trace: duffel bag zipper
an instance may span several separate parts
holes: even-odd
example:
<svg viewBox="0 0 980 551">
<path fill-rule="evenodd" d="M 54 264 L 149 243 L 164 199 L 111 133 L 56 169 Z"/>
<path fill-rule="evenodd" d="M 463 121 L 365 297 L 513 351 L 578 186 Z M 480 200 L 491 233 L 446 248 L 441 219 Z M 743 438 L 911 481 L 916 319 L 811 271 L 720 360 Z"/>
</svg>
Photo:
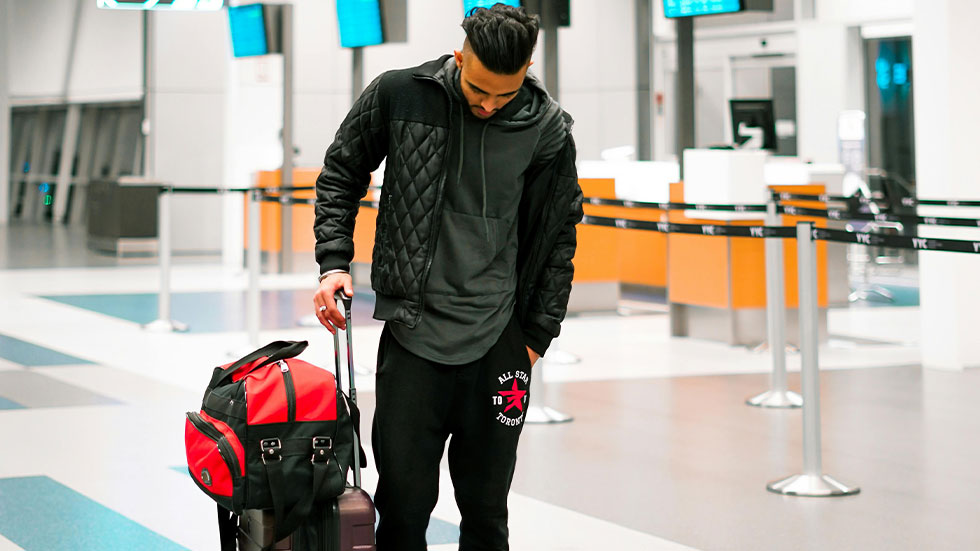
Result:
<svg viewBox="0 0 980 551">
<path fill-rule="evenodd" d="M 220 455 L 232 466 L 232 474 L 233 480 L 238 480 L 241 476 L 241 468 L 237 456 L 224 435 L 216 428 L 198 415 L 198 413 L 188 412 L 188 417 L 195 428 L 208 438 L 216 442 Z"/>
<path fill-rule="evenodd" d="M 288 421 L 291 422 L 295 421 L 296 413 L 296 397 L 295 388 L 292 375 L 286 362 L 281 360 L 279 362 L 280 369 L 282 373 L 287 397 L 288 417 Z"/>
</svg>

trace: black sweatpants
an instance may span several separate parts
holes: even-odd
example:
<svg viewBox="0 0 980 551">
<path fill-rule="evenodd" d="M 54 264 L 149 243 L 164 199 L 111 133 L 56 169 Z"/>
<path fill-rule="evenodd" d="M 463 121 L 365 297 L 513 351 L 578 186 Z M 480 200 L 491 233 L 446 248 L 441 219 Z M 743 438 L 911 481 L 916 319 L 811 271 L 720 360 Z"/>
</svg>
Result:
<svg viewBox="0 0 980 551">
<path fill-rule="evenodd" d="M 413 551 L 426 549 L 425 535 L 430 515 L 437 502 L 441 459 L 447 438 L 449 442 L 449 466 L 461 519 L 460 550 L 508 550 L 507 499 L 513 476 L 518 442 L 529 401 L 530 365 L 522 335 L 516 320 L 511 320 L 498 341 L 482 359 L 463 365 L 443 365 L 420 358 L 403 348 L 385 326 L 379 349 L 376 396 L 377 401 L 372 438 L 375 459 L 380 477 L 375 499 L 380 518 L 377 534 L 378 551 Z"/>
</svg>

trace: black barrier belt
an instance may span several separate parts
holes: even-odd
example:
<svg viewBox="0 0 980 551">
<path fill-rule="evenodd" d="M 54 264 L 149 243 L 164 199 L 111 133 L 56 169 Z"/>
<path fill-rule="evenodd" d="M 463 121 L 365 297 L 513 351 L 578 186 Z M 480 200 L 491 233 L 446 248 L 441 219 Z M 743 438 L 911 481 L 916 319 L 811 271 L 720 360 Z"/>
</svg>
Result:
<svg viewBox="0 0 980 551">
<path fill-rule="evenodd" d="M 582 224 L 651 231 L 662 233 L 676 233 L 715 236 L 769 238 L 789 238 L 797 236 L 795 227 L 767 226 L 739 226 L 700 224 L 684 224 L 603 217 L 584 215 Z"/>
<path fill-rule="evenodd" d="M 848 210 L 840 209 L 815 209 L 787 206 L 779 207 L 780 212 L 791 215 L 820 217 L 835 220 L 850 220 L 888 222 L 907 224 L 942 226 L 971 227 L 975 228 L 980 227 L 980 220 L 976 219 L 941 217 L 927 217 L 912 215 L 900 215 L 884 213 L 875 214 L 867 213 L 854 213 Z"/>
<path fill-rule="evenodd" d="M 275 186 L 271 187 L 252 188 L 266 195 L 271 194 L 279 194 L 284 192 L 307 191 L 315 190 L 315 186 Z"/>
<path fill-rule="evenodd" d="M 693 204 L 668 202 L 664 203 L 660 202 L 649 202 L 591 197 L 583 199 L 585 203 L 593 205 L 612 206 L 617 206 L 631 208 L 649 208 L 663 210 L 686 210 L 709 211 L 746 212 L 766 212 L 766 204 L 749 204 L 729 205 L 707 204 Z"/>
<path fill-rule="evenodd" d="M 962 240 L 942 239 L 849 232 L 842 230 L 836 230 L 821 228 L 814 228 L 813 233 L 814 238 L 819 240 L 852 243 L 874 246 L 931 251 L 941 251 L 971 253 L 980 253 L 980 242 Z"/>
<path fill-rule="evenodd" d="M 213 194 L 236 193 L 246 193 L 252 190 L 249 188 L 221 188 L 199 187 L 186 187 L 164 186 L 160 186 L 160 192 L 191 194 Z"/>
<path fill-rule="evenodd" d="M 783 201 L 794 200 L 817 201 L 822 202 L 844 202 L 856 200 L 863 204 L 868 204 L 875 203 L 881 205 L 887 205 L 888 201 L 880 199 L 873 199 L 860 196 L 849 197 L 845 196 L 825 195 L 810 195 L 786 193 L 773 193 L 778 199 Z M 980 207 L 980 201 L 972 200 L 944 200 L 922 199 L 906 197 L 900 200 L 902 206 L 908 207 L 927 206 L 970 207 Z"/>
<path fill-rule="evenodd" d="M 587 215 L 583 217 L 582 224 L 617 228 L 642 230 L 663 233 L 676 233 L 715 236 L 761 238 L 796 238 L 797 228 L 786 226 L 740 226 L 683 224 L 603 217 Z M 897 236 L 852 232 L 822 228 L 813 228 L 812 235 L 817 240 L 916 250 L 973 253 L 980 253 L 980 242 L 974 241 Z"/>
<path fill-rule="evenodd" d="M 299 205 L 306 205 L 313 206 L 316 202 L 316 198 L 300 198 L 289 196 L 273 196 L 265 195 L 262 199 L 263 202 L 271 202 L 280 204 Z M 375 208 L 375 209 L 379 208 L 380 202 L 376 201 L 360 200 L 359 205 L 363 207 Z"/>
</svg>

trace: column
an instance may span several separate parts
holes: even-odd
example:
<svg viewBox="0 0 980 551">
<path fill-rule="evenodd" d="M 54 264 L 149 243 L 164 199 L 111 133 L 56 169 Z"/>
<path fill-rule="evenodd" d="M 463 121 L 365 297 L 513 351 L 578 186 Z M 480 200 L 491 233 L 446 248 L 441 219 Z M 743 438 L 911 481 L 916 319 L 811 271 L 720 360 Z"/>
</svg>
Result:
<svg viewBox="0 0 980 551">
<path fill-rule="evenodd" d="M 9 215 L 10 163 L 9 157 L 11 145 L 9 90 L 8 76 L 9 72 L 9 51 L 8 38 L 10 34 L 6 28 L 9 23 L 7 0 L 0 0 L 0 226 L 7 224 Z"/>
<path fill-rule="evenodd" d="M 956 199 L 980 199 L 980 188 L 976 185 L 979 165 L 976 152 L 980 143 L 980 104 L 975 97 L 980 84 L 980 73 L 976 69 L 976 53 L 980 48 L 980 36 L 974 23 L 980 19 L 980 3 L 972 0 L 916 0 L 914 10 L 913 61 L 917 195 L 921 198 Z M 920 251 L 919 260 L 923 367 L 930 369 L 959 370 L 980 365 L 980 348 L 977 344 L 975 329 L 980 323 L 980 289 L 976 284 L 980 271 L 980 255 Z M 980 231 L 974 229 L 919 227 L 922 236 L 980 240 Z M 980 218 L 980 209 L 920 208 L 920 213 Z"/>
</svg>

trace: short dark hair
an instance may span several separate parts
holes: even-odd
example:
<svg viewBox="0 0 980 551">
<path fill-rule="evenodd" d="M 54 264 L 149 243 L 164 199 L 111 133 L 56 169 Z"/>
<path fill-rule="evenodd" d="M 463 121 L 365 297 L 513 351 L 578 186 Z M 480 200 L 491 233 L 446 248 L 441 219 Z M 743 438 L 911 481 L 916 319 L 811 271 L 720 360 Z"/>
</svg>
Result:
<svg viewBox="0 0 980 551">
<path fill-rule="evenodd" d="M 537 17 L 528 14 L 523 7 L 514 7 L 498 3 L 489 8 L 478 7 L 472 10 L 462 22 L 462 27 L 472 50 L 487 69 L 495 73 L 510 75 L 517 73 L 526 66 L 530 59 L 538 37 L 539 23 Z"/>
</svg>

